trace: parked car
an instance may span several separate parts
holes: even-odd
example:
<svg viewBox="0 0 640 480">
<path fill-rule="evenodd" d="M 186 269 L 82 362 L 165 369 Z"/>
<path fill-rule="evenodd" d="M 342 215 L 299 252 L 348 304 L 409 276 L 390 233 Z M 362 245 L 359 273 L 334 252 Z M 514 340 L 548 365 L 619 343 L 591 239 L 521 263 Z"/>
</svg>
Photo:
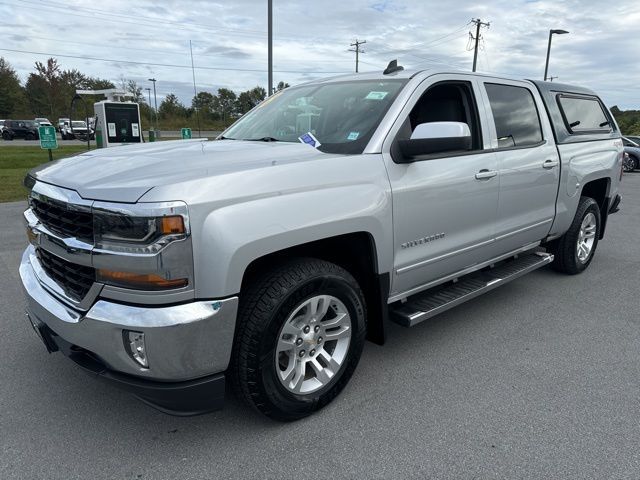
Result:
<svg viewBox="0 0 640 480">
<path fill-rule="evenodd" d="M 383 344 L 387 318 L 409 328 L 439 313 L 548 264 L 570 276 L 587 270 L 609 223 L 608 216 L 618 208 L 623 148 L 617 123 L 595 92 L 581 87 L 538 81 L 525 81 L 468 73 L 405 71 L 392 63 L 384 72 L 342 76 L 288 88 L 251 110 L 214 141 L 183 140 L 96 150 L 32 170 L 24 182 L 31 187 L 29 208 L 24 213 L 30 242 L 19 265 L 30 323 L 49 351 L 59 350 L 91 373 L 136 394 L 147 403 L 169 413 L 195 414 L 222 407 L 227 376 L 242 399 L 261 413 L 280 420 L 294 420 L 313 413 L 335 399 L 356 369 L 366 339 Z M 574 280 L 565 279 L 566 290 L 577 296 Z M 599 275 L 590 276 L 592 288 L 599 289 Z M 540 292 L 532 293 L 532 301 L 545 301 Z"/>
<path fill-rule="evenodd" d="M 4 119 L 0 119 L 0 135 L 3 130 L 4 128 L 5 121 Z"/>
<path fill-rule="evenodd" d="M 62 133 L 62 129 L 65 124 L 69 124 L 70 120 L 69 118 L 59 118 L 57 124 L 56 128 L 58 132 Z"/>
<path fill-rule="evenodd" d="M 53 126 L 51 122 L 48 119 L 44 118 L 40 117 L 42 118 L 37 118 L 34 120 L 37 125 L 40 126 Z"/>
<path fill-rule="evenodd" d="M 95 132 L 91 128 L 87 128 L 87 125 L 85 121 L 77 121 L 65 122 L 61 129 L 61 134 L 62 140 L 70 140 L 75 139 L 86 140 L 88 134 L 92 140 L 95 139 Z"/>
<path fill-rule="evenodd" d="M 5 140 L 21 139 L 30 140 L 35 140 L 39 138 L 37 126 L 35 122 L 30 120 L 6 120 L 2 132 L 2 138 Z"/>
<path fill-rule="evenodd" d="M 623 137 L 622 140 L 623 140 L 624 150 L 628 155 L 628 157 L 623 164 L 623 168 L 625 172 L 630 172 L 636 169 L 640 168 L 640 146 L 637 142 L 633 141 L 628 137 Z"/>
</svg>

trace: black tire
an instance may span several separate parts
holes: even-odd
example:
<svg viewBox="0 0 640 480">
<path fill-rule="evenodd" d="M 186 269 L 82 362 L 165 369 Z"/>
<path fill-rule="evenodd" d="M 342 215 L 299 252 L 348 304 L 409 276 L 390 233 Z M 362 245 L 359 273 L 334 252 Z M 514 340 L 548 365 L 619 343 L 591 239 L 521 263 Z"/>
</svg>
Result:
<svg viewBox="0 0 640 480">
<path fill-rule="evenodd" d="M 633 171 L 636 167 L 637 169 L 637 163 L 633 156 L 629 155 L 626 155 L 623 161 L 623 171 L 627 173 Z"/>
<path fill-rule="evenodd" d="M 8 141 L 12 140 L 12 137 L 10 133 L 6 131 L 3 131 L 2 133 L 2 137 L 3 139 Z"/>
<path fill-rule="evenodd" d="M 634 162 L 632 171 L 640 168 L 640 159 L 637 157 L 633 155 L 630 155 L 630 157 L 633 161 Z"/>
<path fill-rule="evenodd" d="M 25 136 L 25 140 L 35 140 L 35 135 L 32 133 L 27 133 Z"/>
<path fill-rule="evenodd" d="M 590 264 L 594 256 L 599 238 L 601 226 L 601 220 L 600 209 L 596 201 L 589 197 L 581 197 L 578 206 L 575 216 L 571 225 L 567 232 L 561 237 L 548 245 L 549 249 L 554 255 L 553 268 L 557 271 L 572 275 L 583 272 Z M 581 227 L 584 218 L 591 213 L 594 215 L 596 224 L 594 241 L 587 258 L 581 261 L 578 256 L 577 250 Z"/>
<path fill-rule="evenodd" d="M 241 298 L 230 370 L 231 378 L 236 394 L 252 407 L 267 416 L 280 421 L 291 421 L 305 417 L 322 408 L 333 400 L 347 384 L 357 365 L 363 348 L 366 332 L 366 310 L 363 294 L 358 284 L 351 274 L 339 266 L 322 260 L 307 258 L 291 259 L 265 273 L 250 284 Z M 343 303 L 351 318 L 351 336 L 346 355 L 340 367 L 330 381 L 318 390 L 305 394 L 296 394 L 286 389 L 277 374 L 278 365 L 276 354 L 276 346 L 284 324 L 297 307 L 309 299 L 320 294 L 333 296 Z"/>
</svg>

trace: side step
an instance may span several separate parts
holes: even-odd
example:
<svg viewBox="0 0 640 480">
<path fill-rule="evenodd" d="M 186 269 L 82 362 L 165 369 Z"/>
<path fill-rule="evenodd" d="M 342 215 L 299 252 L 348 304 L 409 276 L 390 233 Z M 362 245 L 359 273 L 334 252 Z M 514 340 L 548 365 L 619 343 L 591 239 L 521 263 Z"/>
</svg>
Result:
<svg viewBox="0 0 640 480">
<path fill-rule="evenodd" d="M 472 273 L 460 278 L 456 283 L 448 283 L 411 297 L 404 303 L 397 302 L 390 307 L 391 319 L 401 325 L 408 327 L 412 326 L 513 280 L 523 275 L 552 262 L 555 256 L 542 251 L 523 255 L 495 266 L 494 268 Z"/>
</svg>

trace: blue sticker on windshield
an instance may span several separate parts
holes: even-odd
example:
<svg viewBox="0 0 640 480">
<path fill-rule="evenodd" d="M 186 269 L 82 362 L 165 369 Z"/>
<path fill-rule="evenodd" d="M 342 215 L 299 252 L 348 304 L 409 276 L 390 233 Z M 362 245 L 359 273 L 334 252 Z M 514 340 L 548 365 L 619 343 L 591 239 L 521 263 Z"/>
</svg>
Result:
<svg viewBox="0 0 640 480">
<path fill-rule="evenodd" d="M 347 137 L 348 140 L 356 140 L 359 136 L 359 132 L 350 132 Z"/>
<path fill-rule="evenodd" d="M 307 133 L 299 137 L 299 141 L 303 143 L 307 144 L 315 148 L 318 148 L 321 144 L 315 136 L 310 132 Z"/>
</svg>

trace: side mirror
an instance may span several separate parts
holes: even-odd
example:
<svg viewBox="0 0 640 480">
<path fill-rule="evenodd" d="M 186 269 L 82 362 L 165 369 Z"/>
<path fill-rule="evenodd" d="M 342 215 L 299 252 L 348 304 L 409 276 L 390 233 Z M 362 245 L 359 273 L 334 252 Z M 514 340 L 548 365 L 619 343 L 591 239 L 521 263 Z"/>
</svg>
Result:
<svg viewBox="0 0 640 480">
<path fill-rule="evenodd" d="M 414 161 L 416 157 L 438 153 L 458 151 L 467 151 L 471 149 L 472 145 L 472 140 L 469 127 L 466 123 L 458 122 L 431 122 L 417 125 L 412 134 L 410 140 L 398 140 L 399 147 L 406 163 Z"/>
</svg>

